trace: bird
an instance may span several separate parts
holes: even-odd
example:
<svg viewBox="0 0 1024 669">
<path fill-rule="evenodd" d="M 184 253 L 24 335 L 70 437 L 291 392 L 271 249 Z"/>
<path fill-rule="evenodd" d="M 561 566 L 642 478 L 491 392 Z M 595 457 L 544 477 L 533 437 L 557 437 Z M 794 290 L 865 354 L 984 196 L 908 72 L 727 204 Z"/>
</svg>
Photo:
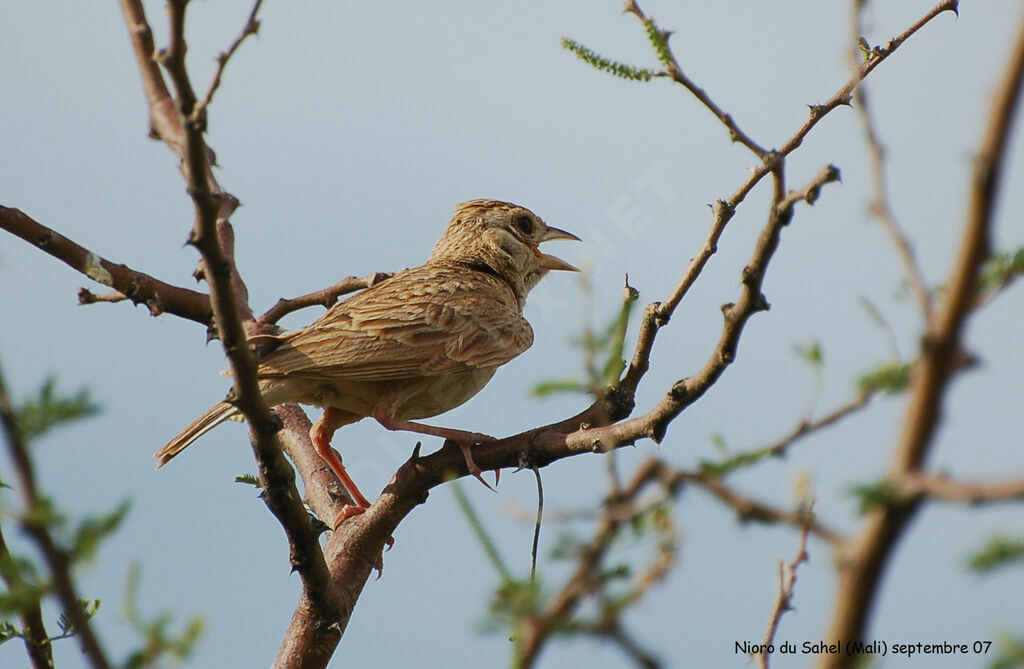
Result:
<svg viewBox="0 0 1024 669">
<path fill-rule="evenodd" d="M 495 440 L 484 434 L 428 425 L 414 421 L 433 417 L 462 405 L 481 390 L 500 367 L 530 348 L 535 336 L 523 313 L 527 295 L 549 271 L 580 271 L 566 261 L 541 251 L 539 245 L 550 240 L 581 240 L 570 232 L 550 226 L 526 207 L 498 200 L 480 199 L 460 203 L 424 265 L 402 271 L 333 306 L 311 325 L 280 335 L 259 335 L 249 341 L 259 346 L 258 384 L 264 399 L 271 406 L 294 402 L 323 408 L 323 414 L 310 428 L 310 441 L 353 499 L 335 518 L 335 530 L 345 520 L 366 510 L 370 504 L 346 471 L 331 442 L 336 429 L 370 416 L 387 430 L 402 430 L 449 439 L 460 448 L 470 473 L 488 487 L 472 457 L 471 446 Z M 154 454 L 159 469 L 214 426 L 241 415 L 231 394 L 213 406 Z"/>
</svg>

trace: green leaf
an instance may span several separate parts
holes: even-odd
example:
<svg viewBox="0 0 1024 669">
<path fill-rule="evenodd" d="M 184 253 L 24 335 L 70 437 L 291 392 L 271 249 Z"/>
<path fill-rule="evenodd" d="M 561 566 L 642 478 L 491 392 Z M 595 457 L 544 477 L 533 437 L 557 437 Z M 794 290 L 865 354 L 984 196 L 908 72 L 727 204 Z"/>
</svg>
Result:
<svg viewBox="0 0 1024 669">
<path fill-rule="evenodd" d="M 998 654 L 988 666 L 991 669 L 1020 669 L 1024 664 L 1024 637 L 1015 638 L 1005 635 L 1001 635 L 998 639 L 996 645 L 998 649 Z"/>
<path fill-rule="evenodd" d="M 550 396 L 555 394 L 572 392 L 575 393 L 586 393 L 588 389 L 586 385 L 577 380 L 571 379 L 565 379 L 561 380 L 553 380 L 540 382 L 531 388 L 530 393 L 533 397 L 542 398 Z"/>
<path fill-rule="evenodd" d="M 902 497 L 893 485 L 888 481 L 884 480 L 876 483 L 852 486 L 847 492 L 858 498 L 858 513 L 863 514 L 872 509 L 880 507 L 891 508 L 898 506 L 902 502 Z"/>
<path fill-rule="evenodd" d="M 242 474 L 235 477 L 234 482 L 244 484 L 250 485 L 258 489 L 262 489 L 262 485 L 257 475 L 249 473 Z"/>
<path fill-rule="evenodd" d="M 704 460 L 700 461 L 700 471 L 705 474 L 716 476 L 724 476 L 737 470 L 751 465 L 759 461 L 771 453 L 771 448 L 762 448 L 732 456 L 725 460 L 719 462 L 715 462 Z"/>
<path fill-rule="evenodd" d="M 46 379 L 35 397 L 26 401 L 16 409 L 17 422 L 23 438 L 27 443 L 56 427 L 98 413 L 101 407 L 90 398 L 88 389 L 83 389 L 70 396 L 59 396 L 56 391 L 56 379 L 51 376 Z"/>
<path fill-rule="evenodd" d="M 863 394 L 882 392 L 888 395 L 894 395 L 903 392 L 909 383 L 911 370 L 910 363 L 893 362 L 882 365 L 862 375 L 857 381 L 858 390 Z"/>
<path fill-rule="evenodd" d="M 1003 536 L 997 536 L 989 539 L 983 547 L 969 556 L 966 563 L 968 569 L 980 574 L 988 573 L 999 568 L 1015 565 L 1024 564 L 1024 539 L 1014 539 Z"/>
<path fill-rule="evenodd" d="M 813 367 L 818 368 L 823 367 L 823 352 L 819 341 L 816 340 L 805 346 L 798 344 L 794 346 L 794 352 L 801 358 Z"/>
<path fill-rule="evenodd" d="M 646 18 L 643 21 L 647 36 L 658 57 L 659 61 L 667 68 L 671 67 L 672 57 L 667 42 L 670 33 L 660 30 L 652 18 Z"/>
<path fill-rule="evenodd" d="M 465 493 L 457 481 L 452 481 L 451 486 L 457 502 L 468 522 L 490 561 L 504 581 L 512 581 L 511 575 L 500 554 L 495 543 L 487 531 Z"/>
<path fill-rule="evenodd" d="M 62 633 L 60 638 L 70 637 L 75 635 L 77 631 L 66 611 L 60 613 L 57 624 Z M 99 599 L 79 599 L 79 604 L 87 620 L 92 618 L 99 609 L 101 603 Z"/>
<path fill-rule="evenodd" d="M 995 254 L 984 263 L 979 274 L 975 289 L 978 296 L 1007 284 L 1020 275 L 1024 274 L 1024 246 L 1012 251 Z"/>
<path fill-rule="evenodd" d="M 598 70 L 608 72 L 614 75 L 625 79 L 637 81 L 648 81 L 653 77 L 653 73 L 648 69 L 623 64 L 600 56 L 588 48 L 569 38 L 562 38 L 562 47 L 573 53 L 582 60 Z"/>
<path fill-rule="evenodd" d="M 69 553 L 73 560 L 89 560 L 94 556 L 99 545 L 118 528 L 130 510 L 132 504 L 126 500 L 113 510 L 107 513 L 87 518 L 76 529 L 72 538 Z"/>
</svg>

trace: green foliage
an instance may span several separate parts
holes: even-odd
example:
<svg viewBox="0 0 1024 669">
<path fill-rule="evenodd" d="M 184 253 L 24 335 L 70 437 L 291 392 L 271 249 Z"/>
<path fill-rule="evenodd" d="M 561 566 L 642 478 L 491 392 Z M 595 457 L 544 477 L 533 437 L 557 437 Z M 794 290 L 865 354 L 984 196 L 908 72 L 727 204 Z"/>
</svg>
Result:
<svg viewBox="0 0 1024 669">
<path fill-rule="evenodd" d="M 557 379 L 540 382 L 531 389 L 531 394 L 536 397 L 546 397 L 553 394 L 567 392 L 600 394 L 604 388 L 612 386 L 618 382 L 626 366 L 624 358 L 625 343 L 630 317 L 635 304 L 639 298 L 639 291 L 628 285 L 628 276 L 624 288 L 622 302 L 618 314 L 596 333 L 588 323 L 579 339 L 572 343 L 584 351 L 584 365 L 588 378 L 587 383 L 577 379 Z M 591 299 L 590 286 L 584 278 L 584 292 L 589 303 Z"/>
<path fill-rule="evenodd" d="M 976 294 L 980 296 L 1009 284 L 1012 280 L 1024 273 L 1024 246 L 1012 251 L 995 254 L 985 262 L 979 274 L 976 287 Z"/>
<path fill-rule="evenodd" d="M 624 64 L 608 59 L 597 54 L 588 48 L 569 38 L 563 38 L 561 43 L 563 47 L 573 53 L 582 60 L 598 70 L 610 73 L 621 78 L 636 81 L 648 81 L 653 77 L 653 73 L 647 69 Z"/>
<path fill-rule="evenodd" d="M 1015 539 L 1003 536 L 996 536 L 989 539 L 984 546 L 969 556 L 966 563 L 968 569 L 977 573 L 984 574 L 999 568 L 1015 565 L 1024 565 L 1024 539 Z"/>
<path fill-rule="evenodd" d="M 857 383 L 858 390 L 863 394 L 882 392 L 888 395 L 895 395 L 903 392 L 909 383 L 911 371 L 910 364 L 897 361 L 883 364 L 876 368 L 865 373 L 858 378 Z"/>
<path fill-rule="evenodd" d="M 93 516 L 86 517 L 74 531 L 71 541 L 71 547 L 68 552 L 72 560 L 89 560 L 93 558 L 99 546 L 105 538 L 109 536 L 119 527 L 131 508 L 131 503 L 126 500 L 111 511 Z"/>
<path fill-rule="evenodd" d="M 903 499 L 898 490 L 888 481 L 883 480 L 876 483 L 853 486 L 847 491 L 858 499 L 858 513 L 863 514 L 874 508 L 891 508 L 899 505 Z"/>
<path fill-rule="evenodd" d="M 671 67 L 673 59 L 667 43 L 670 33 L 660 30 L 653 19 L 649 18 L 645 18 L 643 22 L 648 39 L 654 49 L 659 61 L 667 68 Z"/>
<path fill-rule="evenodd" d="M 170 612 L 163 612 L 148 621 L 137 611 L 138 589 L 141 571 L 139 565 L 135 564 L 129 570 L 123 598 L 123 615 L 143 640 L 143 646 L 130 654 L 125 663 L 126 669 L 140 669 L 144 667 L 160 666 L 160 661 L 165 655 L 179 662 L 188 659 L 202 635 L 205 625 L 204 621 L 198 617 L 188 618 L 180 634 L 172 635 L 169 630 L 175 618 Z"/>
<path fill-rule="evenodd" d="M 794 351 L 798 356 L 809 364 L 814 368 L 819 368 L 823 366 L 824 362 L 824 355 L 819 341 L 816 340 L 805 346 L 798 344 L 794 345 Z"/>
<path fill-rule="evenodd" d="M 70 618 L 65 611 L 60 613 L 57 624 L 62 634 L 53 639 L 68 638 L 75 635 L 76 631 Z M 101 603 L 99 599 L 79 599 L 79 603 L 87 619 L 91 619 L 99 609 Z"/>
<path fill-rule="evenodd" d="M 511 581 L 512 577 L 499 552 L 496 545 L 487 531 L 465 493 L 457 481 L 452 481 L 451 487 L 459 506 L 490 561 L 504 581 Z"/>
<path fill-rule="evenodd" d="M 771 447 L 766 447 L 733 455 L 728 457 L 724 460 L 717 462 L 706 460 L 702 460 L 699 465 L 701 473 L 719 477 L 725 476 L 737 470 L 754 464 L 771 454 Z"/>
<path fill-rule="evenodd" d="M 262 484 L 259 480 L 258 476 L 250 473 L 242 474 L 235 477 L 234 482 L 244 484 L 250 485 L 258 489 L 262 489 Z"/>
<path fill-rule="evenodd" d="M 563 393 L 586 393 L 589 387 L 584 383 L 575 379 L 564 379 L 562 380 L 550 380 L 541 382 L 535 385 L 530 391 L 531 395 L 538 398 L 543 398 L 551 395 Z"/>
<path fill-rule="evenodd" d="M 988 666 L 991 669 L 1019 669 L 1024 666 L 1024 637 L 1019 637 L 1015 638 L 1005 635 L 1001 635 L 997 640 L 998 655 L 992 661 Z"/>
<path fill-rule="evenodd" d="M 35 397 L 25 401 L 16 411 L 17 420 L 20 432 L 26 443 L 31 441 L 52 429 L 75 420 L 97 414 L 102 408 L 91 399 L 88 389 L 81 389 L 76 394 L 68 396 L 58 396 L 56 392 L 56 379 L 51 376 L 46 379 Z"/>
</svg>

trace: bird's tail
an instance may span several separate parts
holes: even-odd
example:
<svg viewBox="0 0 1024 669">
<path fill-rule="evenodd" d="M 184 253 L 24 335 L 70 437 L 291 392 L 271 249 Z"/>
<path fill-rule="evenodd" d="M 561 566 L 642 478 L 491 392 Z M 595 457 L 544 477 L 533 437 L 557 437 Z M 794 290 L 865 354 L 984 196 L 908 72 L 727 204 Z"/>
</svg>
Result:
<svg viewBox="0 0 1024 669">
<path fill-rule="evenodd" d="M 158 460 L 158 469 L 164 465 L 197 439 L 221 423 L 240 413 L 236 407 L 227 402 L 220 402 L 209 409 L 202 415 L 191 423 L 179 434 L 166 445 L 154 454 L 154 458 Z"/>
</svg>

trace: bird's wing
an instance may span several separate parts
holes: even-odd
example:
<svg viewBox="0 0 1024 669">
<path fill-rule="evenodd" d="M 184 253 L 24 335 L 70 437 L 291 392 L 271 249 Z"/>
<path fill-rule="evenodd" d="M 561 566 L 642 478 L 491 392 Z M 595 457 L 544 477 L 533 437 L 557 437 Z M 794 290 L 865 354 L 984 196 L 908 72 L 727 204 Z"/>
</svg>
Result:
<svg viewBox="0 0 1024 669">
<path fill-rule="evenodd" d="M 282 344 L 261 360 L 259 374 L 263 378 L 296 376 L 313 379 L 389 380 L 422 376 L 436 376 L 498 366 L 509 361 L 532 345 L 533 331 L 519 311 L 510 290 L 490 276 L 420 276 L 415 269 L 397 276 L 337 305 L 312 325 L 282 337 Z"/>
</svg>

